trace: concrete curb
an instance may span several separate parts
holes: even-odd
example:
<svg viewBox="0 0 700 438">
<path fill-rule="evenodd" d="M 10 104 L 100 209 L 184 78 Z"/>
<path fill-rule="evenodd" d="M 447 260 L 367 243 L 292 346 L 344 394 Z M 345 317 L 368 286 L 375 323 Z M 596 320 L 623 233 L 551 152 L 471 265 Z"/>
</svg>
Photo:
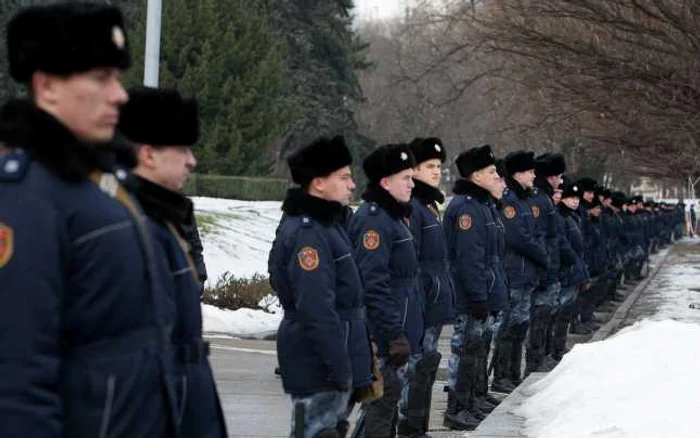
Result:
<svg viewBox="0 0 700 438">
<path fill-rule="evenodd" d="M 271 331 L 266 331 L 254 333 L 248 333 L 242 334 L 226 332 L 213 332 L 207 331 L 203 332 L 204 338 L 209 337 L 224 336 L 232 338 L 240 339 L 253 340 L 266 340 L 271 341 L 276 340 L 277 330 L 269 330 Z"/>
<path fill-rule="evenodd" d="M 514 409 L 521 405 L 530 396 L 525 392 L 529 386 L 543 378 L 548 373 L 532 373 L 510 394 L 504 400 L 473 432 L 462 435 L 472 438 L 501 437 L 513 437 L 524 438 L 528 436 L 523 433 L 525 418 L 513 414 Z M 635 288 L 627 297 L 623 303 L 616 310 L 612 318 L 597 331 L 593 335 L 587 342 L 594 342 L 603 340 L 615 333 L 628 314 L 630 309 L 648 285 L 656 276 L 665 263 L 673 248 L 672 245 L 659 260 L 657 265 L 651 273 L 641 282 Z"/>
</svg>

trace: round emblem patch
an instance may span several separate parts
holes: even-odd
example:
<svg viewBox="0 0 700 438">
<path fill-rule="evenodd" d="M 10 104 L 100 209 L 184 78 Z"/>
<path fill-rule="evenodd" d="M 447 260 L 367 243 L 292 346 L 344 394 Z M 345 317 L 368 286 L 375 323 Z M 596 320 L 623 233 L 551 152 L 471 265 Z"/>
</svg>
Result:
<svg viewBox="0 0 700 438">
<path fill-rule="evenodd" d="M 319 258 L 317 250 L 311 247 L 304 247 L 298 254 L 298 258 L 301 268 L 307 271 L 312 271 L 318 268 L 319 264 Z"/>
<path fill-rule="evenodd" d="M 470 215 L 468 214 L 464 214 L 459 217 L 459 226 L 461 230 L 465 230 L 465 231 L 470 229 L 472 225 L 472 219 Z"/>
<path fill-rule="evenodd" d="M 13 252 L 13 246 L 14 242 L 13 229 L 6 225 L 0 222 L 0 268 L 4 267 L 10 260 L 12 256 Z"/>
<path fill-rule="evenodd" d="M 369 230 L 364 234 L 363 239 L 363 246 L 368 250 L 374 250 L 378 248 L 380 244 L 380 237 L 377 232 L 373 230 Z"/>
<path fill-rule="evenodd" d="M 538 218 L 540 214 L 540 210 L 539 210 L 538 206 L 533 205 L 532 208 L 532 213 L 535 218 Z"/>
<path fill-rule="evenodd" d="M 516 211 L 514 207 L 510 206 L 506 206 L 503 211 L 504 211 L 504 215 L 507 219 L 511 219 L 515 217 L 516 215 Z"/>
</svg>

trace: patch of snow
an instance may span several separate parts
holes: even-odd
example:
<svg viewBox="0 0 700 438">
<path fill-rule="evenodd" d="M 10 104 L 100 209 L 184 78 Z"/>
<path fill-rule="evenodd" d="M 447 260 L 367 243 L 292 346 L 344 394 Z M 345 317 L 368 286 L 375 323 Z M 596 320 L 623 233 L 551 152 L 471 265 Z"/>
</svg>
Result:
<svg viewBox="0 0 700 438">
<path fill-rule="evenodd" d="M 251 277 L 256 273 L 267 276 L 267 260 L 277 226 L 282 215 L 281 202 L 271 201 L 243 201 L 198 197 L 194 197 L 193 200 L 200 227 L 200 233 L 204 250 L 204 259 L 208 273 L 207 286 L 213 286 L 223 273 L 229 272 L 236 277 Z"/>
<path fill-rule="evenodd" d="M 220 308 L 214 306 L 202 304 L 203 327 L 203 331 L 209 334 L 248 338 L 259 338 L 272 333 L 276 332 L 283 316 L 282 312 L 276 313 L 269 313 L 262 310 L 258 310 L 245 308 L 234 311 Z"/>
<path fill-rule="evenodd" d="M 526 432 L 529 437 L 544 438 L 624 437 L 643 438 L 673 437 L 678 438 L 694 438 L 698 436 L 695 417 L 700 409 L 700 375 L 698 369 L 700 350 L 694 347 L 700 344 L 700 325 L 667 320 L 663 321 L 645 320 L 625 329 L 605 341 L 576 345 L 563 359 L 559 366 L 541 380 L 525 389 L 530 397 L 514 413 L 526 417 Z"/>
</svg>

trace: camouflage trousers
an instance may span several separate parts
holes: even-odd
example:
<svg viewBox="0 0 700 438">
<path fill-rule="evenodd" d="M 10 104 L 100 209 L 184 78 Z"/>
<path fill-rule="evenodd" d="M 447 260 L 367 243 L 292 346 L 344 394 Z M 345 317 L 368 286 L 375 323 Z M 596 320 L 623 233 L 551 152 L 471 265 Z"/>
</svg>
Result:
<svg viewBox="0 0 700 438">
<path fill-rule="evenodd" d="M 298 433 L 305 438 L 313 438 L 316 434 L 325 429 L 346 430 L 348 426 L 347 419 L 352 407 L 350 404 L 350 399 L 352 391 L 323 391 L 308 396 L 300 397 L 292 397 L 293 410 L 292 414 L 290 438 L 296 438 Z M 304 420 L 298 423 L 299 418 Z M 296 431 L 298 426 L 301 431 Z"/>
</svg>

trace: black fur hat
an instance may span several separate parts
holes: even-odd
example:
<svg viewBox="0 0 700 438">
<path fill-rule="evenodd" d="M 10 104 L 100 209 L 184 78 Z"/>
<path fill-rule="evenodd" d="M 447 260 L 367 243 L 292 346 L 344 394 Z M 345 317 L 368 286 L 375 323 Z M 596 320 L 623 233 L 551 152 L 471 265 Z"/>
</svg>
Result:
<svg viewBox="0 0 700 438">
<path fill-rule="evenodd" d="M 290 169 L 293 181 L 298 184 L 303 186 L 309 184 L 315 177 L 324 177 L 329 175 L 335 171 L 352 164 L 352 156 L 346 144 L 343 136 L 337 136 L 331 139 L 324 137 L 319 138 L 310 144 L 303 147 L 297 151 L 287 159 Z"/>
<path fill-rule="evenodd" d="M 457 157 L 456 162 L 457 167 L 460 174 L 463 178 L 467 178 L 474 172 L 492 165 L 496 165 L 496 159 L 489 144 L 484 146 L 472 148 L 462 153 Z"/>
<path fill-rule="evenodd" d="M 388 144 L 375 149 L 363 162 L 363 170 L 371 183 L 377 183 L 383 178 L 400 172 L 406 169 L 416 167 L 415 159 L 408 144 Z"/>
<path fill-rule="evenodd" d="M 562 199 L 566 198 L 575 197 L 581 198 L 583 194 L 583 191 L 579 185 L 575 182 L 569 180 L 565 178 L 564 181 L 564 187 L 562 193 Z"/>
<path fill-rule="evenodd" d="M 597 182 L 593 179 L 589 177 L 583 177 L 578 180 L 577 183 L 584 192 L 595 192 L 597 187 Z"/>
<path fill-rule="evenodd" d="M 197 142 L 199 135 L 199 123 L 196 100 L 184 98 L 176 91 L 171 89 L 160 89 L 144 87 L 138 87 L 129 90 L 129 101 L 122 107 L 118 128 L 121 133 L 134 143 L 156 146 L 192 146 Z"/>
<path fill-rule="evenodd" d="M 101 67 L 114 67 L 122 69 L 129 67 L 131 61 L 121 11 L 112 6 L 84 3 L 71 2 L 42 6 L 37 6 L 21 9 L 10 21 L 7 28 L 7 49 L 10 73 L 13 79 L 21 83 L 27 83 L 34 72 L 39 71 L 57 75 L 67 75 Z"/>
<path fill-rule="evenodd" d="M 511 176 L 516 173 L 535 169 L 534 153 L 523 150 L 519 150 L 508 154 L 505 158 L 505 166 L 507 173 Z"/>
<path fill-rule="evenodd" d="M 613 192 L 611 197 L 612 199 L 612 205 L 617 208 L 621 208 L 624 204 L 628 203 L 627 196 L 622 192 L 617 191 L 619 192 Z"/>
<path fill-rule="evenodd" d="M 438 159 L 443 163 L 446 159 L 446 153 L 442 141 L 438 138 L 431 137 L 427 138 L 416 138 L 410 143 L 410 147 L 415 158 L 416 165 L 431 159 Z"/>
<path fill-rule="evenodd" d="M 535 167 L 537 175 L 545 177 L 560 175 L 564 174 L 566 170 L 566 165 L 564 156 L 562 154 L 554 153 L 544 153 L 536 158 L 535 163 Z"/>
</svg>

